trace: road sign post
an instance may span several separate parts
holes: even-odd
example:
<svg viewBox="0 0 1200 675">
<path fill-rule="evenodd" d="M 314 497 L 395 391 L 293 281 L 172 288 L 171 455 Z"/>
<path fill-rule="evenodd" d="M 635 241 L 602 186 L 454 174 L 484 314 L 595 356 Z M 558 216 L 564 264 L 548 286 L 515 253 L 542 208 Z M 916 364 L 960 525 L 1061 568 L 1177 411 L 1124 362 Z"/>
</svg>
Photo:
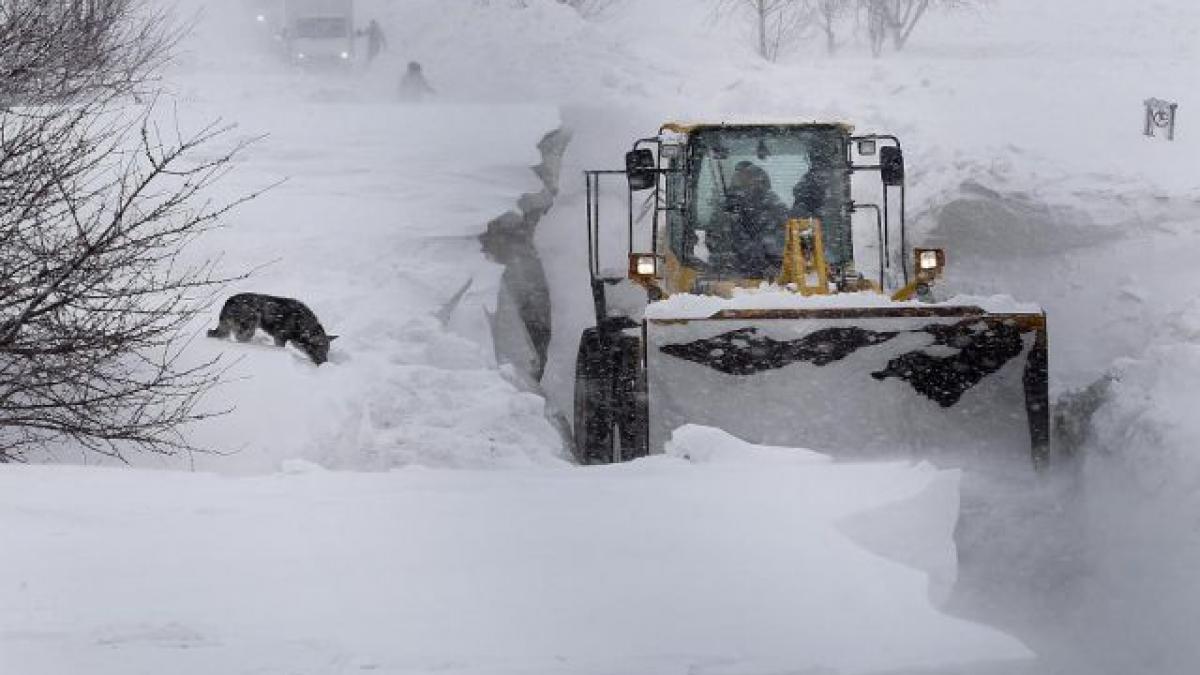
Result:
<svg viewBox="0 0 1200 675">
<path fill-rule="evenodd" d="M 1167 140 L 1174 141 L 1176 125 L 1177 103 L 1162 100 L 1155 98 L 1145 100 L 1145 123 L 1144 134 L 1149 137 L 1155 137 L 1158 130 L 1165 130 Z"/>
</svg>

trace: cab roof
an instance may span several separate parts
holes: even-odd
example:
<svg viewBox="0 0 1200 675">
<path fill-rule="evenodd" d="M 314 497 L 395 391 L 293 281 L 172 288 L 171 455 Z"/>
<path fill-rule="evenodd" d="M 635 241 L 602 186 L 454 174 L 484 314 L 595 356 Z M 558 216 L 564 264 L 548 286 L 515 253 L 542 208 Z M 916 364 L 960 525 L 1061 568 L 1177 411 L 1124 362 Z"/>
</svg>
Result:
<svg viewBox="0 0 1200 675">
<path fill-rule="evenodd" d="M 815 122 L 739 120 L 739 121 L 705 122 L 668 122 L 662 125 L 660 132 L 671 132 L 686 135 L 690 135 L 699 131 L 714 129 L 778 128 L 782 127 L 789 128 L 823 130 L 835 130 L 847 135 L 852 135 L 854 130 L 853 124 L 838 122 Z"/>
</svg>

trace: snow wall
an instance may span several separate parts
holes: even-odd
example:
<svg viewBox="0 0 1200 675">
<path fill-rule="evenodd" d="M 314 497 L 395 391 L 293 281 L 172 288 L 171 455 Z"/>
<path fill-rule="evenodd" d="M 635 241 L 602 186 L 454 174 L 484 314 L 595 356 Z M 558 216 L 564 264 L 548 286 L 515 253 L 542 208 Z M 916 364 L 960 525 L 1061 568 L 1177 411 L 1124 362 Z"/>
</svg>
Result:
<svg viewBox="0 0 1200 675">
<path fill-rule="evenodd" d="M 570 141 L 570 132 L 561 128 L 546 135 L 537 146 L 543 161 L 532 169 L 544 186 L 540 192 L 524 194 L 518 201 L 516 210 L 510 211 L 488 223 L 486 232 L 480 237 L 484 250 L 490 260 L 504 266 L 495 312 L 491 317 L 492 334 L 497 362 L 512 364 L 528 387 L 536 389 L 544 371 L 552 332 L 552 308 L 546 272 L 534 241 L 537 226 L 553 205 L 558 192 L 563 157 Z"/>
</svg>

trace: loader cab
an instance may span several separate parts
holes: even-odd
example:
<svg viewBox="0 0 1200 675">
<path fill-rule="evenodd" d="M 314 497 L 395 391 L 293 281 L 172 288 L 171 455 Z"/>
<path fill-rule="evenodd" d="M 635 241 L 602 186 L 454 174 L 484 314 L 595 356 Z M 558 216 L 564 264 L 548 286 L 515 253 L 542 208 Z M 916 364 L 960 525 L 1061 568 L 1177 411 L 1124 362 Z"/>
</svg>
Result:
<svg viewBox="0 0 1200 675">
<path fill-rule="evenodd" d="M 625 172 L 589 172 L 589 189 L 598 186 L 605 173 L 625 175 L 630 193 L 630 278 L 636 278 L 638 252 L 654 274 L 640 280 L 654 296 L 687 293 L 726 295 L 734 288 L 777 282 L 789 256 L 783 255 L 791 222 L 797 219 L 818 223 L 820 236 L 805 232 L 804 246 L 810 257 L 819 247 L 823 272 L 815 292 L 872 290 L 890 293 L 909 285 L 905 214 L 904 161 L 898 138 L 885 135 L 855 136 L 851 126 L 832 122 L 797 124 L 666 124 L 656 137 L 639 140 L 627 156 Z M 641 194 L 651 191 L 638 217 L 634 193 Z M 652 227 L 635 227 L 649 212 L 653 213 Z M 638 231 L 650 229 L 652 240 L 637 242 Z"/>
<path fill-rule="evenodd" d="M 677 206 L 665 210 L 667 254 L 695 277 L 693 285 L 724 281 L 754 284 L 777 276 L 785 244 L 784 224 L 791 217 L 819 218 L 824 230 L 825 259 L 835 271 L 852 264 L 853 254 L 848 218 L 850 199 L 850 168 L 847 158 L 849 130 L 839 125 L 806 125 L 802 126 L 727 126 L 700 128 L 689 134 L 686 153 L 667 171 L 667 204 Z"/>
</svg>

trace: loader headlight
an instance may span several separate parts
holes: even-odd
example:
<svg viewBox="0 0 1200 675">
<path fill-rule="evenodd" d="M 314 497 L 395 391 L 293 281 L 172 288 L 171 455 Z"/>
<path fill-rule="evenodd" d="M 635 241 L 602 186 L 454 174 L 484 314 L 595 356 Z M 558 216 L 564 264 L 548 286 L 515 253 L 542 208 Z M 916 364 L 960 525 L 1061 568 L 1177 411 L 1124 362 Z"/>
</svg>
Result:
<svg viewBox="0 0 1200 675">
<path fill-rule="evenodd" d="M 343 60 L 349 60 L 350 56 L 349 52 L 344 51 L 340 53 L 340 58 Z"/>
<path fill-rule="evenodd" d="M 631 254 L 629 258 L 629 275 L 631 279 L 638 280 L 643 280 L 652 279 L 658 277 L 659 263 L 659 258 L 652 254 Z"/>
<path fill-rule="evenodd" d="M 918 275 L 930 279 L 940 277 L 945 269 L 946 263 L 945 253 L 943 249 L 915 249 L 915 253 L 917 266 Z"/>
</svg>

